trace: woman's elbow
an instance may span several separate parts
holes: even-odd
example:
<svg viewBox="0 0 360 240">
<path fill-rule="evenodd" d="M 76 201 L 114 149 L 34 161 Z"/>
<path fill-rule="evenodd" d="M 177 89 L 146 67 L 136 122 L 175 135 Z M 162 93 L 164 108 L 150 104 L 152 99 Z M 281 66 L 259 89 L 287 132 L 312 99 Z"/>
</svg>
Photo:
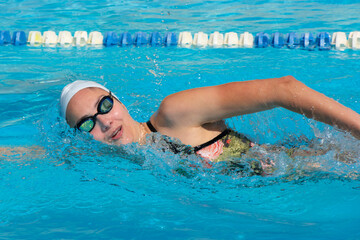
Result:
<svg viewBox="0 0 360 240">
<path fill-rule="evenodd" d="M 297 96 L 296 95 L 300 93 L 302 88 L 306 87 L 304 84 L 299 81 L 294 77 L 290 75 L 289 76 L 285 76 L 277 79 L 276 85 L 275 88 L 276 88 L 277 104 L 275 105 L 282 106 L 284 103 L 284 101 L 287 102 L 291 99 L 292 99 Z"/>
<path fill-rule="evenodd" d="M 290 75 L 278 78 L 265 79 L 268 81 L 269 85 L 268 85 L 273 93 L 276 95 L 281 93 L 290 91 L 301 83 L 301 82 L 296 79 L 296 78 Z"/>
<path fill-rule="evenodd" d="M 290 75 L 286 76 L 283 77 L 279 78 L 278 77 L 279 84 L 283 85 L 287 87 L 290 87 L 295 84 L 298 84 L 299 82 L 296 78 Z"/>
<path fill-rule="evenodd" d="M 290 75 L 288 76 L 286 76 L 279 78 L 278 79 L 276 86 L 279 89 L 284 92 L 292 92 L 300 89 L 298 88 L 304 86 L 306 86 L 294 77 Z"/>
</svg>

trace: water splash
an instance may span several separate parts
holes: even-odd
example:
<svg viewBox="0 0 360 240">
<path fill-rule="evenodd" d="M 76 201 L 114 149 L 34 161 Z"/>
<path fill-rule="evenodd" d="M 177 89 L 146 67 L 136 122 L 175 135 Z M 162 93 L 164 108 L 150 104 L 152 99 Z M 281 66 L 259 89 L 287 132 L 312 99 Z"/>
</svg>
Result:
<svg viewBox="0 0 360 240">
<path fill-rule="evenodd" d="M 182 182 L 196 186 L 223 184 L 228 187 L 235 184 L 249 187 L 271 184 L 278 181 L 290 181 L 306 177 L 313 178 L 319 175 L 325 175 L 355 179 L 358 179 L 357 175 L 360 170 L 360 145 L 359 141 L 347 134 L 328 128 L 323 131 L 313 126 L 316 137 L 310 139 L 302 134 L 298 137 L 291 135 L 275 144 L 261 144 L 254 147 L 240 159 L 229 159 L 229 162 L 212 163 L 195 155 L 190 148 L 173 139 L 156 134 L 148 136 L 148 144 L 141 146 L 137 144 L 130 144 L 122 147 L 108 146 L 93 140 L 88 134 L 78 133 L 68 127 L 65 122 L 53 113 L 56 104 L 53 105 L 44 119 L 38 123 L 42 137 L 42 143 L 49 158 L 54 159 L 57 164 L 63 163 L 80 166 L 80 162 L 101 162 L 101 166 L 116 167 L 120 161 L 129 161 L 136 165 L 135 169 L 147 170 L 156 177 L 177 183 Z M 263 167 L 262 177 L 258 177 L 253 164 Z M 178 145 L 177 154 L 174 153 L 173 145 Z M 255 182 L 249 178 L 257 179 L 259 183 Z"/>
</svg>

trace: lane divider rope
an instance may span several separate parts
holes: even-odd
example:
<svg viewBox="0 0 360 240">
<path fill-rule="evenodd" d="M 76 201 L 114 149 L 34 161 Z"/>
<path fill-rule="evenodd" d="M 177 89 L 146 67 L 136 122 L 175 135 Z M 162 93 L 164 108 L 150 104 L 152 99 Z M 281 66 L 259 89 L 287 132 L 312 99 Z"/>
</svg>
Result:
<svg viewBox="0 0 360 240">
<path fill-rule="evenodd" d="M 116 46 L 168 46 L 176 46 L 188 48 L 194 47 L 201 48 L 209 47 L 216 48 L 265 48 L 270 46 L 274 48 L 279 48 L 286 47 L 292 49 L 299 48 L 309 50 L 331 50 L 329 49 L 343 50 L 347 49 L 360 50 L 360 31 L 354 31 L 349 33 L 347 38 L 346 32 L 335 32 L 331 35 L 327 32 L 321 32 L 316 34 L 309 32 L 299 34 L 295 32 L 284 34 L 277 32 L 271 34 L 260 32 L 255 35 L 248 32 L 241 33 L 229 32 L 223 34 L 217 31 L 209 35 L 203 32 L 198 32 L 193 35 L 189 32 L 180 32 L 179 34 L 172 32 L 166 32 L 164 35 L 159 32 L 153 32 L 149 34 L 144 32 L 137 32 L 133 34 L 125 32 L 119 34 L 113 31 L 106 32 L 103 36 L 102 32 L 95 31 L 88 33 L 85 31 L 76 31 L 73 36 L 70 31 L 61 31 L 57 34 L 53 31 L 46 31 L 42 34 L 38 31 L 31 31 L 27 34 L 23 31 L 14 31 L 12 35 L 9 31 L 0 31 L 0 46 L 5 45 L 10 45 L 18 46 L 25 45 L 37 47 L 39 46 L 52 47 L 60 46 L 64 47 L 79 46 L 77 47 L 90 46 L 103 46 L 107 47 Z"/>
</svg>

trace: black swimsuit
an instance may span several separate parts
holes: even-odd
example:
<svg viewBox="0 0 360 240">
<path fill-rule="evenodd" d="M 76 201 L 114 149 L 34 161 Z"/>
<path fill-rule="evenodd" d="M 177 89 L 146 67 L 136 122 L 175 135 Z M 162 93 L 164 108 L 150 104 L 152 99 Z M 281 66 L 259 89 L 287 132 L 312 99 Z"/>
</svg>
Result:
<svg viewBox="0 0 360 240">
<path fill-rule="evenodd" d="M 217 136 L 211 140 L 203 144 L 193 147 L 187 146 L 183 144 L 175 142 L 165 138 L 163 140 L 167 143 L 168 149 L 174 153 L 196 154 L 200 156 L 205 160 L 204 167 L 211 168 L 212 166 L 209 162 L 216 162 L 225 161 L 229 163 L 229 170 L 233 170 L 241 174 L 248 165 L 253 170 L 248 174 L 253 175 L 266 175 L 259 161 L 252 160 L 246 164 L 241 162 L 242 160 L 242 156 L 248 152 L 255 144 L 242 134 L 241 134 L 230 129 L 226 129 Z M 152 132 L 158 132 L 149 120 L 146 124 Z"/>
<path fill-rule="evenodd" d="M 228 161 L 230 157 L 239 157 L 243 154 L 247 152 L 254 144 L 247 138 L 245 136 L 230 129 L 226 129 L 214 138 L 198 146 L 192 147 L 194 153 L 199 155 L 212 161 Z M 149 120 L 146 123 L 149 129 L 153 132 L 158 132 Z M 173 152 L 178 153 L 176 144 L 169 143 L 170 148 Z"/>
<path fill-rule="evenodd" d="M 206 142 L 200 145 L 193 147 L 194 151 L 197 152 L 206 147 L 207 147 L 221 139 L 225 136 L 230 132 L 230 129 L 226 129 L 217 136 L 209 141 Z M 149 129 L 153 132 L 157 132 L 157 131 L 150 121 L 150 120 L 146 122 L 146 123 Z"/>
</svg>

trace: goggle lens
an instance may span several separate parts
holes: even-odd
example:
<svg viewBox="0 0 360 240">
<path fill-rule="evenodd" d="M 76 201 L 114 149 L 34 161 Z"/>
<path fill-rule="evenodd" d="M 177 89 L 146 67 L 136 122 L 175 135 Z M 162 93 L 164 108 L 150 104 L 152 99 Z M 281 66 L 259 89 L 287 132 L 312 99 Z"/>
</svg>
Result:
<svg viewBox="0 0 360 240">
<path fill-rule="evenodd" d="M 99 103 L 99 107 L 98 111 L 100 114 L 104 114 L 109 112 L 112 108 L 113 106 L 113 102 L 112 98 L 111 98 L 107 96 L 108 97 L 103 98 L 101 102 Z"/>
<path fill-rule="evenodd" d="M 89 118 L 82 122 L 78 128 L 79 128 L 79 130 L 86 132 L 90 132 L 94 127 L 95 123 L 93 119 L 91 118 Z"/>
</svg>

